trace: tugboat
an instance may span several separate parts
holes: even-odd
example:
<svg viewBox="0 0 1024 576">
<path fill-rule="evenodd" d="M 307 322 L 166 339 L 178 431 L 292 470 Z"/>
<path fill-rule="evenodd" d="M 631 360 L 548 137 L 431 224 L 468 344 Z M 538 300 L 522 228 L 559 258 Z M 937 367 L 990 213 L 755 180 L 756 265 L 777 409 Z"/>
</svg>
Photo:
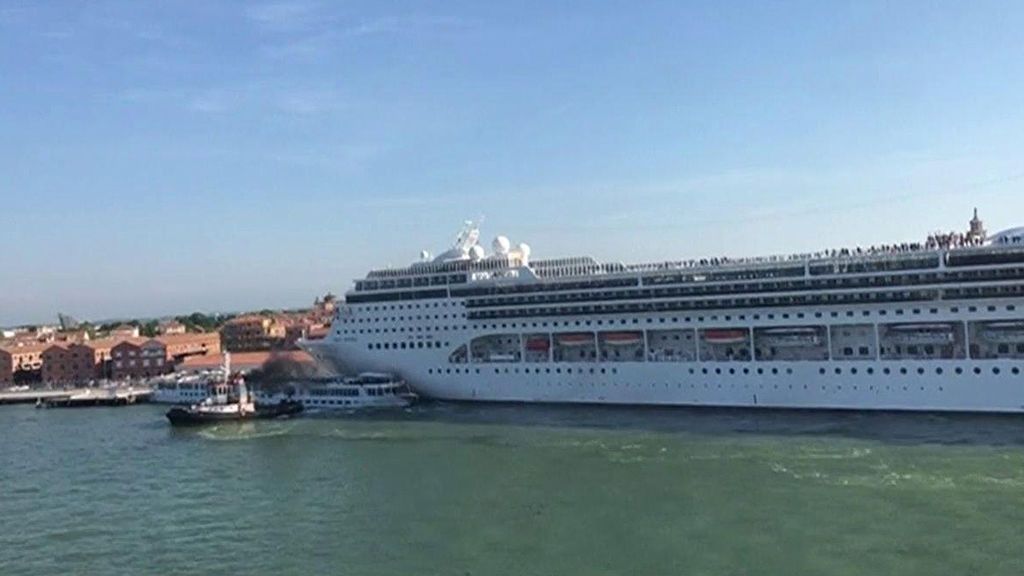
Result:
<svg viewBox="0 0 1024 576">
<path fill-rule="evenodd" d="M 260 405 L 255 400 L 254 395 L 250 393 L 241 374 L 233 377 L 227 375 L 224 381 L 211 383 L 208 396 L 200 402 L 187 407 L 173 407 L 165 414 L 172 425 L 195 425 L 259 419 L 268 419 L 295 415 L 303 411 L 303 404 L 285 399 L 273 404 Z M 225 375 L 230 374 L 230 361 L 226 354 L 225 365 Z"/>
</svg>

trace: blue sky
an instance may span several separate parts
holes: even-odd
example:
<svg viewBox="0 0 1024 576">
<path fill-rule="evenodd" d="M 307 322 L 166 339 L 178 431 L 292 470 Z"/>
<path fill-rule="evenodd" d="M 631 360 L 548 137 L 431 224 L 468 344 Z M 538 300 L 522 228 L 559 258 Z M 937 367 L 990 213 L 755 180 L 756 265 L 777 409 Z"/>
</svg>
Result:
<svg viewBox="0 0 1024 576">
<path fill-rule="evenodd" d="M 131 2 L 0 2 L 0 325 L 51 320 L 59 310 L 85 319 L 304 305 L 326 290 L 342 292 L 370 267 L 407 264 L 423 249 L 441 250 L 465 219 L 485 215 L 484 237 L 501 233 L 532 244 L 536 258 L 588 253 L 601 259 L 638 261 L 719 255 L 749 255 L 917 239 L 931 230 L 961 228 L 976 204 L 992 229 L 1024 224 L 1024 2 L 381 2 L 299 0 L 264 3 L 201 1 Z"/>
</svg>

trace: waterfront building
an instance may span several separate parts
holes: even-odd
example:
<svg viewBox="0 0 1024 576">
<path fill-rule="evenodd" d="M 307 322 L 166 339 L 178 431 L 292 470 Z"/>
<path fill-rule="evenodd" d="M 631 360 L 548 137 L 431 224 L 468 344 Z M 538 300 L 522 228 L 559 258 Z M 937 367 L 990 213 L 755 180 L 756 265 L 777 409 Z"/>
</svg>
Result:
<svg viewBox="0 0 1024 576">
<path fill-rule="evenodd" d="M 1024 229 L 1014 229 L 989 237 L 976 214 L 965 233 L 934 234 L 921 242 L 753 258 L 713 258 L 645 264 L 602 263 L 588 256 L 535 260 L 528 245 L 513 247 L 505 237 L 496 238 L 490 256 L 478 242 L 479 229 L 467 225 L 450 250 L 406 267 L 373 270 L 347 293 L 326 339 L 301 342 L 318 358 L 345 373 L 394 372 L 427 397 L 460 400 L 745 406 L 803 408 L 1024 412 Z"/>
<path fill-rule="evenodd" d="M 112 358 L 111 377 L 116 380 L 148 378 L 169 372 L 171 367 L 168 362 L 167 345 L 156 339 L 136 338 L 122 341 L 113 347 L 111 353 Z"/>
<path fill-rule="evenodd" d="M 0 384 L 5 385 L 33 381 L 37 381 L 41 378 L 42 354 L 49 345 L 32 341 L 34 342 L 19 344 L 17 343 L 0 347 Z"/>
<path fill-rule="evenodd" d="M 43 381 L 52 384 L 65 384 L 85 382 L 96 379 L 99 375 L 100 369 L 97 365 L 95 351 L 88 345 L 71 342 L 54 342 L 47 347 L 42 354 L 42 364 L 41 373 Z"/>
</svg>

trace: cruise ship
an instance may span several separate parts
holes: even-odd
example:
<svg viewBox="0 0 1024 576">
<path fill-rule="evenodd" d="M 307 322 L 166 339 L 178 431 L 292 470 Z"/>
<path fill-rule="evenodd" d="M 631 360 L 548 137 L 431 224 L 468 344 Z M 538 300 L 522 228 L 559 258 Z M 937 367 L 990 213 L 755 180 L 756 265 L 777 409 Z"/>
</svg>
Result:
<svg viewBox="0 0 1024 576">
<path fill-rule="evenodd" d="M 435 257 L 426 252 L 412 266 L 371 271 L 348 291 L 326 338 L 302 343 L 318 359 L 347 374 L 368 371 L 395 373 L 421 395 L 438 399 L 474 401 L 629 404 L 820 409 L 1024 412 L 1024 227 L 988 236 L 976 210 L 967 232 L 932 234 L 923 242 L 760 258 L 720 258 L 632 265 L 600 262 L 591 257 L 532 259 L 530 247 L 497 237 L 489 254 L 479 242 L 479 227 L 467 222 L 450 249 Z"/>
</svg>

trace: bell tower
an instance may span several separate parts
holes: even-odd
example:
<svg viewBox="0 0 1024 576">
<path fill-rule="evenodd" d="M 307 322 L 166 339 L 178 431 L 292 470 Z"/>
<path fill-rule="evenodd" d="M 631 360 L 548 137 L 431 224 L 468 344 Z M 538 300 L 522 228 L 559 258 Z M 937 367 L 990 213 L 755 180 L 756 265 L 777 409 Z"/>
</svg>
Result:
<svg viewBox="0 0 1024 576">
<path fill-rule="evenodd" d="M 974 210 L 973 217 L 970 221 L 969 226 L 968 238 L 971 242 L 980 243 L 986 239 L 987 235 L 983 222 L 979 219 L 977 207 Z"/>
</svg>

